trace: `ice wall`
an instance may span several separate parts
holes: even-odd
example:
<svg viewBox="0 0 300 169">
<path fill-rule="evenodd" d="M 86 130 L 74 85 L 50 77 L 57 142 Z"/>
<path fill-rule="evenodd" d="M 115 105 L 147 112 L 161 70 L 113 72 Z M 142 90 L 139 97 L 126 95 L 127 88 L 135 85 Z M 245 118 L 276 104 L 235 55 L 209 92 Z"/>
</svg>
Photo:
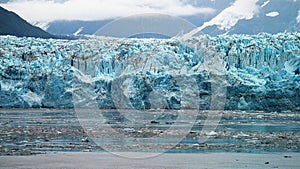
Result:
<svg viewBox="0 0 300 169">
<path fill-rule="evenodd" d="M 150 39 L 131 39 L 95 38 L 84 40 L 69 41 L 59 40 L 48 40 L 29 38 L 18 38 L 10 36 L 0 36 L 0 107 L 20 107 L 24 108 L 33 107 L 66 108 L 74 108 L 74 98 L 78 106 L 89 106 L 91 100 L 95 100 L 100 108 L 114 108 L 127 105 L 118 103 L 114 95 L 116 94 L 114 84 L 120 84 L 120 98 L 127 99 L 129 104 L 137 109 L 160 108 L 168 108 L 172 109 L 187 108 L 212 109 L 214 76 L 227 76 L 222 84 L 226 90 L 225 109 L 238 110 L 265 110 L 270 111 L 293 110 L 300 110 L 300 78 L 299 74 L 300 62 L 300 33 L 282 33 L 277 35 L 261 34 L 253 36 L 239 35 L 212 37 L 206 35 L 182 41 L 177 39 L 162 40 Z"/>
</svg>

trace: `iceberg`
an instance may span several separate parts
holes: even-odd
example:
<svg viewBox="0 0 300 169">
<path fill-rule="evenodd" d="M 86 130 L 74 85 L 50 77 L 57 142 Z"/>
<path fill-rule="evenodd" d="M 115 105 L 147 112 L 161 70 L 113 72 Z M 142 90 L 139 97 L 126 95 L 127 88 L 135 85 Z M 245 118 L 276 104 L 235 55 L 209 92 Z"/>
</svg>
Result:
<svg viewBox="0 0 300 169">
<path fill-rule="evenodd" d="M 105 109 L 125 108 L 132 107 L 136 109 L 220 109 L 235 110 L 300 111 L 300 33 L 281 33 L 273 35 L 263 33 L 256 35 L 225 35 L 214 37 L 204 35 L 184 40 L 178 39 L 123 39 L 104 37 L 94 37 L 83 40 L 48 40 L 36 38 L 19 38 L 11 36 L 0 36 L 0 107 L 5 108 L 71 108 L 75 106 L 89 107 L 96 103 L 98 108 Z M 223 97 L 224 94 L 224 105 L 217 99 Z M 222 89 L 222 93 L 218 93 L 213 89 Z"/>
</svg>

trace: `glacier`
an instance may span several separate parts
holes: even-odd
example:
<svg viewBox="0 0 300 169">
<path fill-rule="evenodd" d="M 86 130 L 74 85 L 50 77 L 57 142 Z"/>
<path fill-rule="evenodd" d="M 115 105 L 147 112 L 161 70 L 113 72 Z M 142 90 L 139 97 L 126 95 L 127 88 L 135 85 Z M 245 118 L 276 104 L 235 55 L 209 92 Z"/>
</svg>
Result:
<svg viewBox="0 0 300 169">
<path fill-rule="evenodd" d="M 135 109 L 155 109 L 160 108 L 169 109 L 194 108 L 201 109 L 252 110 L 277 111 L 300 111 L 300 33 L 281 33 L 273 35 L 262 33 L 257 35 L 224 35 L 215 37 L 204 35 L 184 40 L 178 39 L 136 39 L 101 37 L 92 37 L 82 40 L 61 40 L 33 38 L 19 38 L 11 36 L 0 36 L 0 108 L 60 108 L 89 107 L 96 103 L 100 109 L 128 108 L 128 104 Z M 214 86 L 223 86 L 224 106 L 214 106 L 222 103 L 214 102 Z M 218 83 L 213 79 L 219 79 Z"/>
</svg>

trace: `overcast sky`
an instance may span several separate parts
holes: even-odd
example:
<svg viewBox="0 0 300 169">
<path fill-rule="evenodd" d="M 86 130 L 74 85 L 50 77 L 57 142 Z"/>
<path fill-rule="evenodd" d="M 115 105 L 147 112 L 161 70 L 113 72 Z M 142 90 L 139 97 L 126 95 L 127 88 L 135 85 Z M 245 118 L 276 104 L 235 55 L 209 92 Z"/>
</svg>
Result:
<svg viewBox="0 0 300 169">
<path fill-rule="evenodd" d="M 7 9 L 15 12 L 26 20 L 31 22 L 40 21 L 67 20 L 99 20 L 110 19 L 120 17 L 128 16 L 136 14 L 149 13 L 158 13 L 167 14 L 175 16 L 184 16 L 200 14 L 215 14 L 215 9 L 207 7 L 203 7 L 195 6 L 187 0 L 0 0 L 1 6 Z"/>
</svg>

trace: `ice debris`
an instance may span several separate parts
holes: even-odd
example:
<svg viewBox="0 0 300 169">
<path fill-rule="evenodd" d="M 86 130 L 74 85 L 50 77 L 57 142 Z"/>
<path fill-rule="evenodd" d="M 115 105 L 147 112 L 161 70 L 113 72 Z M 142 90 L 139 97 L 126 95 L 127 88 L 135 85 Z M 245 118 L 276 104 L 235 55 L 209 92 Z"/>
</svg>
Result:
<svg viewBox="0 0 300 169">
<path fill-rule="evenodd" d="M 0 36 L 0 107 L 5 108 L 15 107 L 20 108 L 38 107 L 55 108 L 74 108 L 74 97 L 83 106 L 89 105 L 91 100 L 96 100 L 99 108 L 116 108 L 116 101 L 112 96 L 115 92 L 112 84 L 118 84 L 124 98 L 136 109 L 163 108 L 173 109 L 192 108 L 211 109 L 212 89 L 212 77 L 225 75 L 227 83 L 221 84 L 226 86 L 226 100 L 225 109 L 236 110 L 265 110 L 269 111 L 292 110 L 300 110 L 300 33 L 281 33 L 276 35 L 260 34 L 252 36 L 242 35 L 236 35 L 212 37 L 205 35 L 182 41 L 175 39 L 164 40 L 150 39 L 119 39 L 102 37 L 85 40 L 68 41 L 64 40 L 48 40 L 32 38 L 19 38 L 11 36 Z M 179 81 L 183 81 L 181 85 L 185 85 L 185 91 L 178 85 Z M 74 93 L 81 93 L 78 98 Z M 187 93 L 183 97 L 182 92 Z"/>
</svg>

